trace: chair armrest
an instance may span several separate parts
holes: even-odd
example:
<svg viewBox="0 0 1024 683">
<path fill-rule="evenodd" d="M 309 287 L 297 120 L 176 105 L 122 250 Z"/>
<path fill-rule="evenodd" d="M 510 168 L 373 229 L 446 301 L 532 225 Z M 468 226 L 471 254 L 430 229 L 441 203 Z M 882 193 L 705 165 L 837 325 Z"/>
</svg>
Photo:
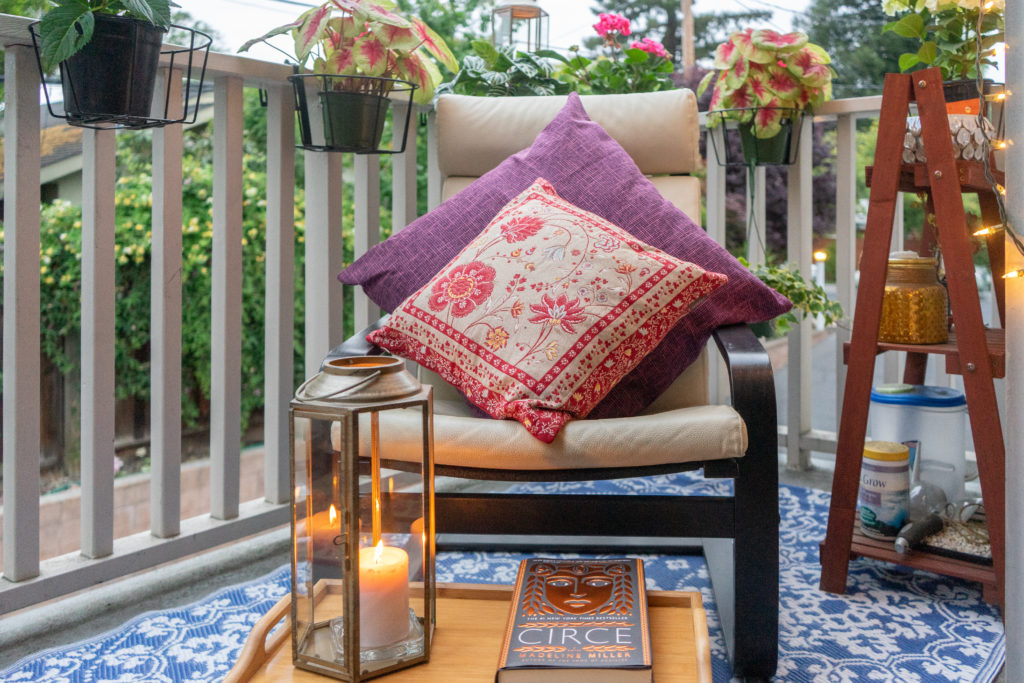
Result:
<svg viewBox="0 0 1024 683">
<path fill-rule="evenodd" d="M 384 350 L 366 340 L 366 336 L 386 324 L 391 315 L 385 315 L 369 326 L 330 350 L 324 359 L 321 366 L 331 360 L 342 357 L 382 355 Z"/>
<path fill-rule="evenodd" d="M 747 457 L 759 452 L 771 455 L 771 462 L 764 465 L 776 468 L 778 433 L 774 375 L 768 353 L 746 323 L 719 327 L 712 333 L 727 367 L 733 408 L 740 414 L 746 424 L 749 444 Z"/>
</svg>

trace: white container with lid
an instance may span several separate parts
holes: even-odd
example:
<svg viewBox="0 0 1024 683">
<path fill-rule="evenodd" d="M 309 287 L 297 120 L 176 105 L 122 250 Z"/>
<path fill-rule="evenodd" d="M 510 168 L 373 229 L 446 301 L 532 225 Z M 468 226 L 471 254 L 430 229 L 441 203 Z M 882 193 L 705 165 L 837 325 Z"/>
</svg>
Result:
<svg viewBox="0 0 1024 683">
<path fill-rule="evenodd" d="M 903 384 L 891 384 L 877 386 L 872 390 L 869 417 L 869 433 L 872 439 L 905 443 L 910 447 L 912 466 L 916 457 L 922 458 L 918 468 L 919 479 L 941 487 L 950 502 L 965 498 L 964 486 L 966 467 L 965 442 L 966 401 L 962 391 L 946 387 Z"/>
</svg>

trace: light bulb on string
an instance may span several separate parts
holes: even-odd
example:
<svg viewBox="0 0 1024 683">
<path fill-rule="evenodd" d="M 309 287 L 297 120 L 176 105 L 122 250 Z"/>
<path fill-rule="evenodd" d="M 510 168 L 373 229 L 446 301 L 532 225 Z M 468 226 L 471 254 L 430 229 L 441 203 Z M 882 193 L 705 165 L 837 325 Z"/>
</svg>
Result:
<svg viewBox="0 0 1024 683">
<path fill-rule="evenodd" d="M 996 234 L 1005 230 L 1004 225 L 1000 224 L 999 225 L 985 226 L 973 232 L 973 236 L 978 237 L 982 237 Z"/>
</svg>

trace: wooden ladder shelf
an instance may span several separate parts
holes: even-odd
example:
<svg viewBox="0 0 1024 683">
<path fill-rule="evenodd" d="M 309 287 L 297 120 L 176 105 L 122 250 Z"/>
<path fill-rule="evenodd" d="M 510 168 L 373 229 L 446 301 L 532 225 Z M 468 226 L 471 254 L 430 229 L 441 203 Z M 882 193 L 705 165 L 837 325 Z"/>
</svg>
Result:
<svg viewBox="0 0 1024 683">
<path fill-rule="evenodd" d="M 972 257 L 972 248 L 961 197 L 962 192 L 978 193 L 984 225 L 1000 224 L 998 204 L 981 162 L 957 162 L 952 147 L 939 70 L 932 68 L 910 74 L 887 74 L 884 85 L 874 166 L 868 170 L 870 195 L 854 324 L 846 355 L 848 368 L 840 422 L 830 511 L 825 541 L 821 544 L 821 590 L 842 594 L 846 589 L 849 560 L 861 555 L 983 583 L 984 600 L 1001 605 L 1004 594 L 1004 463 L 1005 451 L 993 380 L 1004 375 L 1004 330 L 984 328 Z M 922 385 L 928 354 L 945 355 L 947 372 L 962 375 L 973 436 L 993 558 L 991 566 L 920 552 L 899 555 L 891 542 L 877 541 L 859 533 L 856 502 L 876 354 L 890 350 L 908 352 L 904 382 Z M 927 213 L 935 215 L 935 228 L 925 227 L 924 251 L 931 253 L 936 230 L 946 274 L 954 328 L 948 343 L 936 345 L 887 344 L 877 342 L 898 192 L 927 193 Z M 916 101 L 922 134 L 927 163 L 903 164 L 902 152 L 910 103 Z M 1004 309 L 1003 268 L 1003 236 L 987 240 L 1001 319 Z"/>
</svg>

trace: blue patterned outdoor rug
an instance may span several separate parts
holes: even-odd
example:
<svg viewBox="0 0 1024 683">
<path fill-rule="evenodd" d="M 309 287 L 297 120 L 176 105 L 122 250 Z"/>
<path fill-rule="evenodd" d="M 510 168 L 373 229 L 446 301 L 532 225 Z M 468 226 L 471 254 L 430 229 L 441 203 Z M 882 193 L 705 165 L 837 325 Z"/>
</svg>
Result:
<svg viewBox="0 0 1024 683">
<path fill-rule="evenodd" d="M 819 591 L 818 545 L 824 536 L 830 494 L 784 485 L 780 487 L 781 529 L 780 653 L 777 682 L 848 682 L 871 681 L 989 683 L 999 671 L 1005 656 L 1003 627 L 998 610 L 982 602 L 980 585 L 864 559 L 851 563 L 847 595 L 834 595 Z M 220 591 L 187 607 L 145 614 L 126 623 L 122 628 L 78 644 L 56 648 L 27 657 L 0 674 L 0 682 L 58 682 L 62 683 L 220 681 L 232 666 L 254 622 L 288 592 L 289 570 L 284 566 L 262 579 Z M 729 680 L 729 671 L 704 559 L 690 556 L 644 556 L 649 589 L 700 590 L 707 608 L 715 682 Z M 521 491 L 623 493 L 663 492 L 724 494 L 731 481 L 704 481 L 691 473 L 658 477 L 602 482 L 519 485 Z M 442 553 L 438 560 L 437 577 L 440 582 L 513 583 L 521 555 L 504 553 Z"/>
</svg>

